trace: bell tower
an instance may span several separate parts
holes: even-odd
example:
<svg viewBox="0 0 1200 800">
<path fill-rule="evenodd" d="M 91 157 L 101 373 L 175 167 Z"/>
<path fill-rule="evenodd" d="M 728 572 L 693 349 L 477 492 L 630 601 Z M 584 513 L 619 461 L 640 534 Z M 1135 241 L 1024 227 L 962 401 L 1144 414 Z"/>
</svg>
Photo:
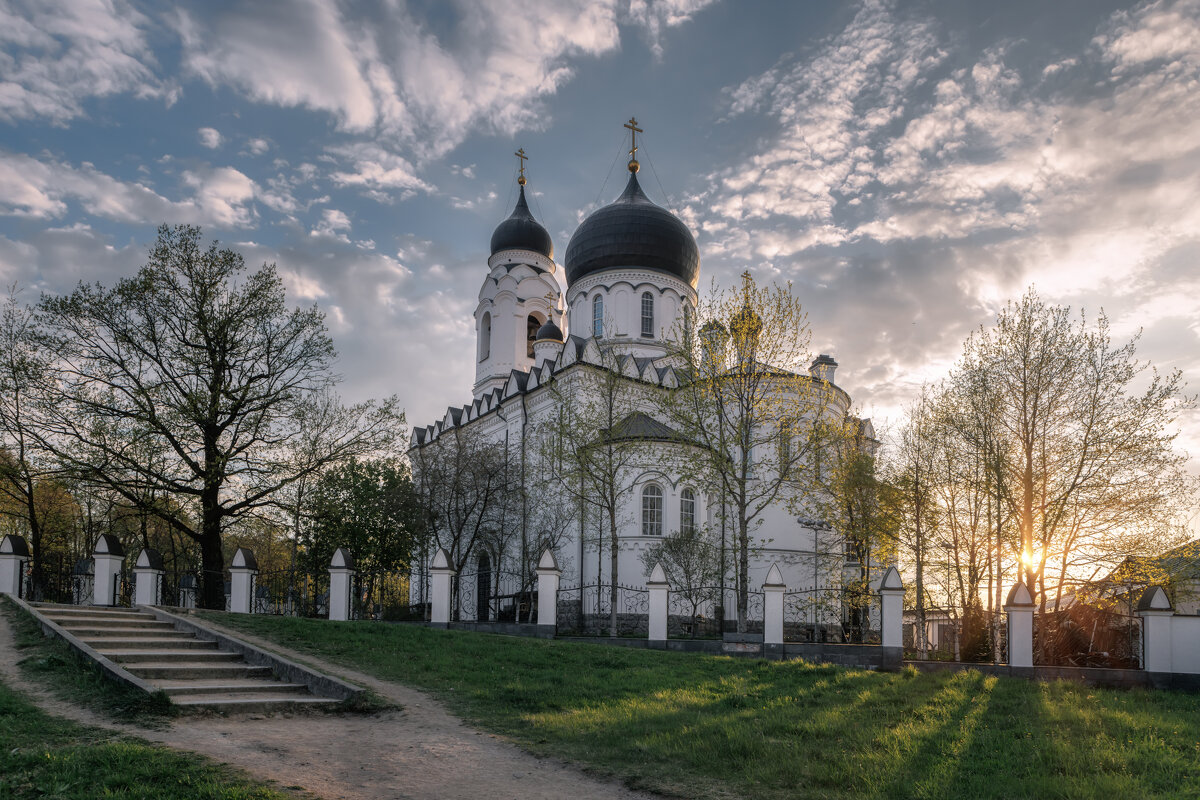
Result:
<svg viewBox="0 0 1200 800">
<path fill-rule="evenodd" d="M 562 295 L 551 237 L 544 227 L 533 218 L 526 200 L 525 154 L 523 148 L 514 153 L 519 160 L 519 196 L 512 214 L 495 229 L 491 239 L 491 254 L 488 261 L 489 272 L 482 285 L 475 315 L 477 334 L 477 364 L 474 394 L 477 398 L 504 384 L 513 369 L 527 371 L 535 365 L 534 344 L 545 323 L 564 324 Z"/>
</svg>

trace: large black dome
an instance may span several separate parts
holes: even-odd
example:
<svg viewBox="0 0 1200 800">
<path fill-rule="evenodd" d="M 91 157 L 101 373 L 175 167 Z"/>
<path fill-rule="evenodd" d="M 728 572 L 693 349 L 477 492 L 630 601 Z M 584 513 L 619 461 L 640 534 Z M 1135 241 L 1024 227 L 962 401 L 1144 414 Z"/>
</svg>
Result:
<svg viewBox="0 0 1200 800">
<path fill-rule="evenodd" d="M 534 219 L 527 204 L 523 184 L 513 213 L 495 229 L 491 239 L 491 255 L 503 250 L 516 249 L 532 251 L 553 259 L 553 245 L 550 235 L 543 226 Z"/>
<path fill-rule="evenodd" d="M 642 191 L 635 173 L 631 173 L 628 185 L 616 201 L 592 214 L 576 230 L 566 250 L 565 268 L 568 285 L 589 274 L 610 268 L 631 267 L 650 269 L 673 275 L 695 288 L 699 282 L 699 253 L 695 240 L 685 224 L 668 211 L 650 201 Z"/>
</svg>

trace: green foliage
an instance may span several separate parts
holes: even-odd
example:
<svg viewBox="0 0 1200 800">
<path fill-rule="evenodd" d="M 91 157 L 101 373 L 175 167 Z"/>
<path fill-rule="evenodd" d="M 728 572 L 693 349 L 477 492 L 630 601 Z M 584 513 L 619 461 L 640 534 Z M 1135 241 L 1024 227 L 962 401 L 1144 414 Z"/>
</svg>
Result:
<svg viewBox="0 0 1200 800">
<path fill-rule="evenodd" d="M 353 460 L 327 471 L 316 484 L 310 499 L 309 522 L 302 529 L 301 542 L 304 549 L 303 564 L 311 571 L 325 570 L 337 547 L 345 547 L 353 554 L 360 572 L 369 573 L 406 569 L 423 523 L 423 514 L 408 466 L 402 461 L 389 459 Z"/>
<path fill-rule="evenodd" d="M 771 662 L 493 636 L 418 627 L 214 614 L 222 623 L 387 679 L 431 690 L 472 723 L 511 738 L 537 754 L 570 759 L 638 787 L 691 798 L 859 798 L 1192 797 L 1200 779 L 1200 695 L 1154 691 L 1116 691 L 986 676 L 974 671 L 881 673 L 789 662 Z"/>
</svg>

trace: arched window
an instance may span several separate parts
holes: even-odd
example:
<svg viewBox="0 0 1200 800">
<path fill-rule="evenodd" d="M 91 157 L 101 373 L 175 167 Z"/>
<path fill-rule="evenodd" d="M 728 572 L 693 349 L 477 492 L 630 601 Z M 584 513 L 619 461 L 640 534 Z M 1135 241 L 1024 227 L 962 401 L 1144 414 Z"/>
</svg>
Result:
<svg viewBox="0 0 1200 800">
<path fill-rule="evenodd" d="M 484 361 L 489 357 L 490 353 L 491 321 L 490 312 L 485 312 L 480 323 L 480 353 L 479 360 Z"/>
<path fill-rule="evenodd" d="M 527 318 L 527 355 L 530 359 L 534 357 L 534 342 L 536 339 L 536 335 L 541 326 L 541 320 L 536 316 L 531 314 Z"/>
<path fill-rule="evenodd" d="M 654 333 L 654 300 L 651 292 L 644 292 L 641 297 L 641 335 L 644 337 L 652 337 Z"/>
<path fill-rule="evenodd" d="M 597 338 L 602 338 L 604 331 L 604 305 L 602 295 L 598 294 L 593 298 L 592 305 L 592 335 Z"/>
<path fill-rule="evenodd" d="M 647 484 L 642 490 L 642 536 L 662 536 L 663 530 L 663 497 L 661 488 L 655 484 Z"/>
<path fill-rule="evenodd" d="M 696 510 L 695 493 L 690 488 L 686 488 L 681 492 L 680 503 L 680 532 L 684 534 L 691 534 L 695 532 Z"/>
</svg>

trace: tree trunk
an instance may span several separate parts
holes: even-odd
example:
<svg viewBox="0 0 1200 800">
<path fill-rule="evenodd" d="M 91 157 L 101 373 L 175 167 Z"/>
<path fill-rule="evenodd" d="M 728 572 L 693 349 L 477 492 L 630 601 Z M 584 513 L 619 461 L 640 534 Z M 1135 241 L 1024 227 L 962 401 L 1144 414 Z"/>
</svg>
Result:
<svg viewBox="0 0 1200 800">
<path fill-rule="evenodd" d="M 737 627 L 738 633 L 745 633 L 747 629 L 748 597 L 749 588 L 748 577 L 749 548 L 748 525 L 744 508 L 739 507 L 739 540 L 738 544 L 739 552 L 738 575 L 738 620 Z"/>
<path fill-rule="evenodd" d="M 201 537 L 199 541 L 202 560 L 201 588 L 202 592 L 202 607 L 215 610 L 224 610 L 224 567 L 220 531 L 220 519 L 214 514 L 205 514 Z"/>
<path fill-rule="evenodd" d="M 611 586 L 610 591 L 610 618 L 609 633 L 610 637 L 616 637 L 618 624 L 617 616 L 618 610 L 617 606 L 618 598 L 618 558 L 619 554 L 618 543 L 618 533 L 616 523 L 616 513 L 614 505 L 610 503 L 608 509 L 611 538 L 610 569 Z"/>
</svg>

